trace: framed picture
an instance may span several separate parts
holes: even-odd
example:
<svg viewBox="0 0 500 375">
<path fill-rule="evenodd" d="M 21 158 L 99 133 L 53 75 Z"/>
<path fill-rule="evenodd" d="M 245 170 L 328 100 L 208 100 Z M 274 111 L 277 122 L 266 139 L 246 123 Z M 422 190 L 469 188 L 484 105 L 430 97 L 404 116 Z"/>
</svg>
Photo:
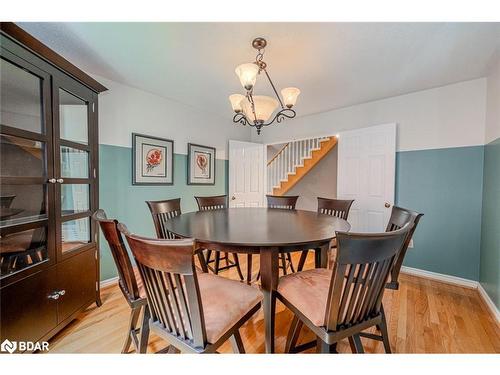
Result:
<svg viewBox="0 0 500 375">
<path fill-rule="evenodd" d="M 171 140 L 134 133 L 132 134 L 133 162 L 133 176 L 132 185 L 172 185 L 174 173 L 173 164 L 174 142 Z"/>
<path fill-rule="evenodd" d="M 188 143 L 188 161 L 187 184 L 190 185 L 215 185 L 215 164 L 216 148 Z"/>
</svg>

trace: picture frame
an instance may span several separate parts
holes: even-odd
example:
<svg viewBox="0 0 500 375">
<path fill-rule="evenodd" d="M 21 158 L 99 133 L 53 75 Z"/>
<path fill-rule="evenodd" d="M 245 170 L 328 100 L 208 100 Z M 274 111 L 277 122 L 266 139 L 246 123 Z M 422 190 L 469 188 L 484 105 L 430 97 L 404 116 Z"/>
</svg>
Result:
<svg viewBox="0 0 500 375">
<path fill-rule="evenodd" d="M 187 185 L 215 185 L 216 165 L 216 149 L 213 147 L 189 143 L 188 144 L 187 173 Z"/>
<path fill-rule="evenodd" d="M 173 140 L 136 133 L 132 133 L 132 185 L 173 185 L 174 181 L 174 142 Z"/>
</svg>

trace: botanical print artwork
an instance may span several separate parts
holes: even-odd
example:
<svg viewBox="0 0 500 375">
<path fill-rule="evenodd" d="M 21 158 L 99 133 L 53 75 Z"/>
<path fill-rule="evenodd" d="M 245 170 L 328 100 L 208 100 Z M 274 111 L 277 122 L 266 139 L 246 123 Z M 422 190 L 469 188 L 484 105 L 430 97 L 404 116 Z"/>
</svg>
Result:
<svg viewBox="0 0 500 375">
<path fill-rule="evenodd" d="M 142 175 L 145 177 L 151 176 L 160 177 L 165 177 L 167 173 L 166 168 L 165 157 L 166 151 L 165 147 L 160 147 L 144 143 L 142 145 L 143 164 L 142 162 Z"/>
<path fill-rule="evenodd" d="M 207 179 L 211 178 L 210 177 L 210 169 L 211 165 L 210 162 L 211 156 L 210 154 L 205 152 L 195 151 L 194 154 L 195 162 L 196 160 L 194 171 L 194 178 Z"/>
<path fill-rule="evenodd" d="M 187 183 L 190 185 L 215 185 L 215 163 L 216 149 L 213 147 L 188 143 L 188 154 Z"/>
<path fill-rule="evenodd" d="M 174 143 L 172 140 L 151 136 L 133 133 L 132 138 L 133 157 L 132 160 L 132 185 L 169 185 L 173 184 L 174 168 Z"/>
</svg>

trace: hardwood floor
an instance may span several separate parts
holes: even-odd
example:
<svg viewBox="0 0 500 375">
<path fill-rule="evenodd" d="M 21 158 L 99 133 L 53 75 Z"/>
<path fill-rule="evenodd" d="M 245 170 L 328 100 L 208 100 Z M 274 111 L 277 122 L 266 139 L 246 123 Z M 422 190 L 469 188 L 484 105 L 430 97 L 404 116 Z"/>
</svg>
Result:
<svg viewBox="0 0 500 375">
<path fill-rule="evenodd" d="M 384 305 L 387 316 L 391 346 L 394 353 L 500 353 L 500 327 L 496 324 L 476 290 L 451 285 L 413 276 L 402 274 L 400 278 L 401 283 L 399 291 L 386 290 L 384 297 Z M 71 324 L 50 341 L 50 353 L 120 353 L 125 336 L 130 310 L 117 285 L 103 288 L 101 293 L 103 304 L 100 308 L 92 306 L 83 313 Z M 259 311 L 240 331 L 247 353 L 264 353 L 264 337 L 263 314 Z M 292 315 L 282 304 L 278 304 L 276 322 L 276 353 L 283 353 L 286 337 Z M 369 353 L 383 353 L 382 343 L 362 338 L 365 351 Z M 166 342 L 152 334 L 150 338 L 148 353 L 154 353 L 166 347 Z M 339 344 L 338 349 L 340 353 L 350 353 L 349 343 L 345 340 Z M 309 341 L 314 337 L 304 329 L 298 343 Z M 232 353 L 231 347 L 228 341 L 219 350 L 223 353 Z M 236 271 L 230 270 L 221 275 L 237 279 Z M 258 257 L 254 257 L 253 269 L 258 272 Z M 241 256 L 242 268 L 246 270 L 245 257 Z M 311 266 L 313 259 L 310 253 L 307 265 Z M 294 263 L 298 263 L 298 255 L 294 255 Z"/>
</svg>

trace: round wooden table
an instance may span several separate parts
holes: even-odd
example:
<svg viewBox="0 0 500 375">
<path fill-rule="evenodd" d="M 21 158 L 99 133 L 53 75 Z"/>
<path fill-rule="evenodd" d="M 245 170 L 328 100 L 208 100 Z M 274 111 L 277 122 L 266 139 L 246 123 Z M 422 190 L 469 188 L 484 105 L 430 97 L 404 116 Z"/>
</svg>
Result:
<svg viewBox="0 0 500 375">
<path fill-rule="evenodd" d="M 331 216 L 309 211 L 260 208 L 230 208 L 218 210 L 193 212 L 180 215 L 168 221 L 166 225 L 168 230 L 181 237 L 187 237 L 196 239 L 200 247 L 218 251 L 251 254 L 260 254 L 261 288 L 264 296 L 263 305 L 265 328 L 265 345 L 267 353 L 274 353 L 274 334 L 276 298 L 274 293 L 277 288 L 279 276 L 278 259 L 278 253 L 299 251 L 313 249 L 315 253 L 315 267 L 327 267 L 327 254 L 331 240 L 335 237 L 335 231 L 350 231 L 350 224 L 345 220 Z"/>
</svg>

